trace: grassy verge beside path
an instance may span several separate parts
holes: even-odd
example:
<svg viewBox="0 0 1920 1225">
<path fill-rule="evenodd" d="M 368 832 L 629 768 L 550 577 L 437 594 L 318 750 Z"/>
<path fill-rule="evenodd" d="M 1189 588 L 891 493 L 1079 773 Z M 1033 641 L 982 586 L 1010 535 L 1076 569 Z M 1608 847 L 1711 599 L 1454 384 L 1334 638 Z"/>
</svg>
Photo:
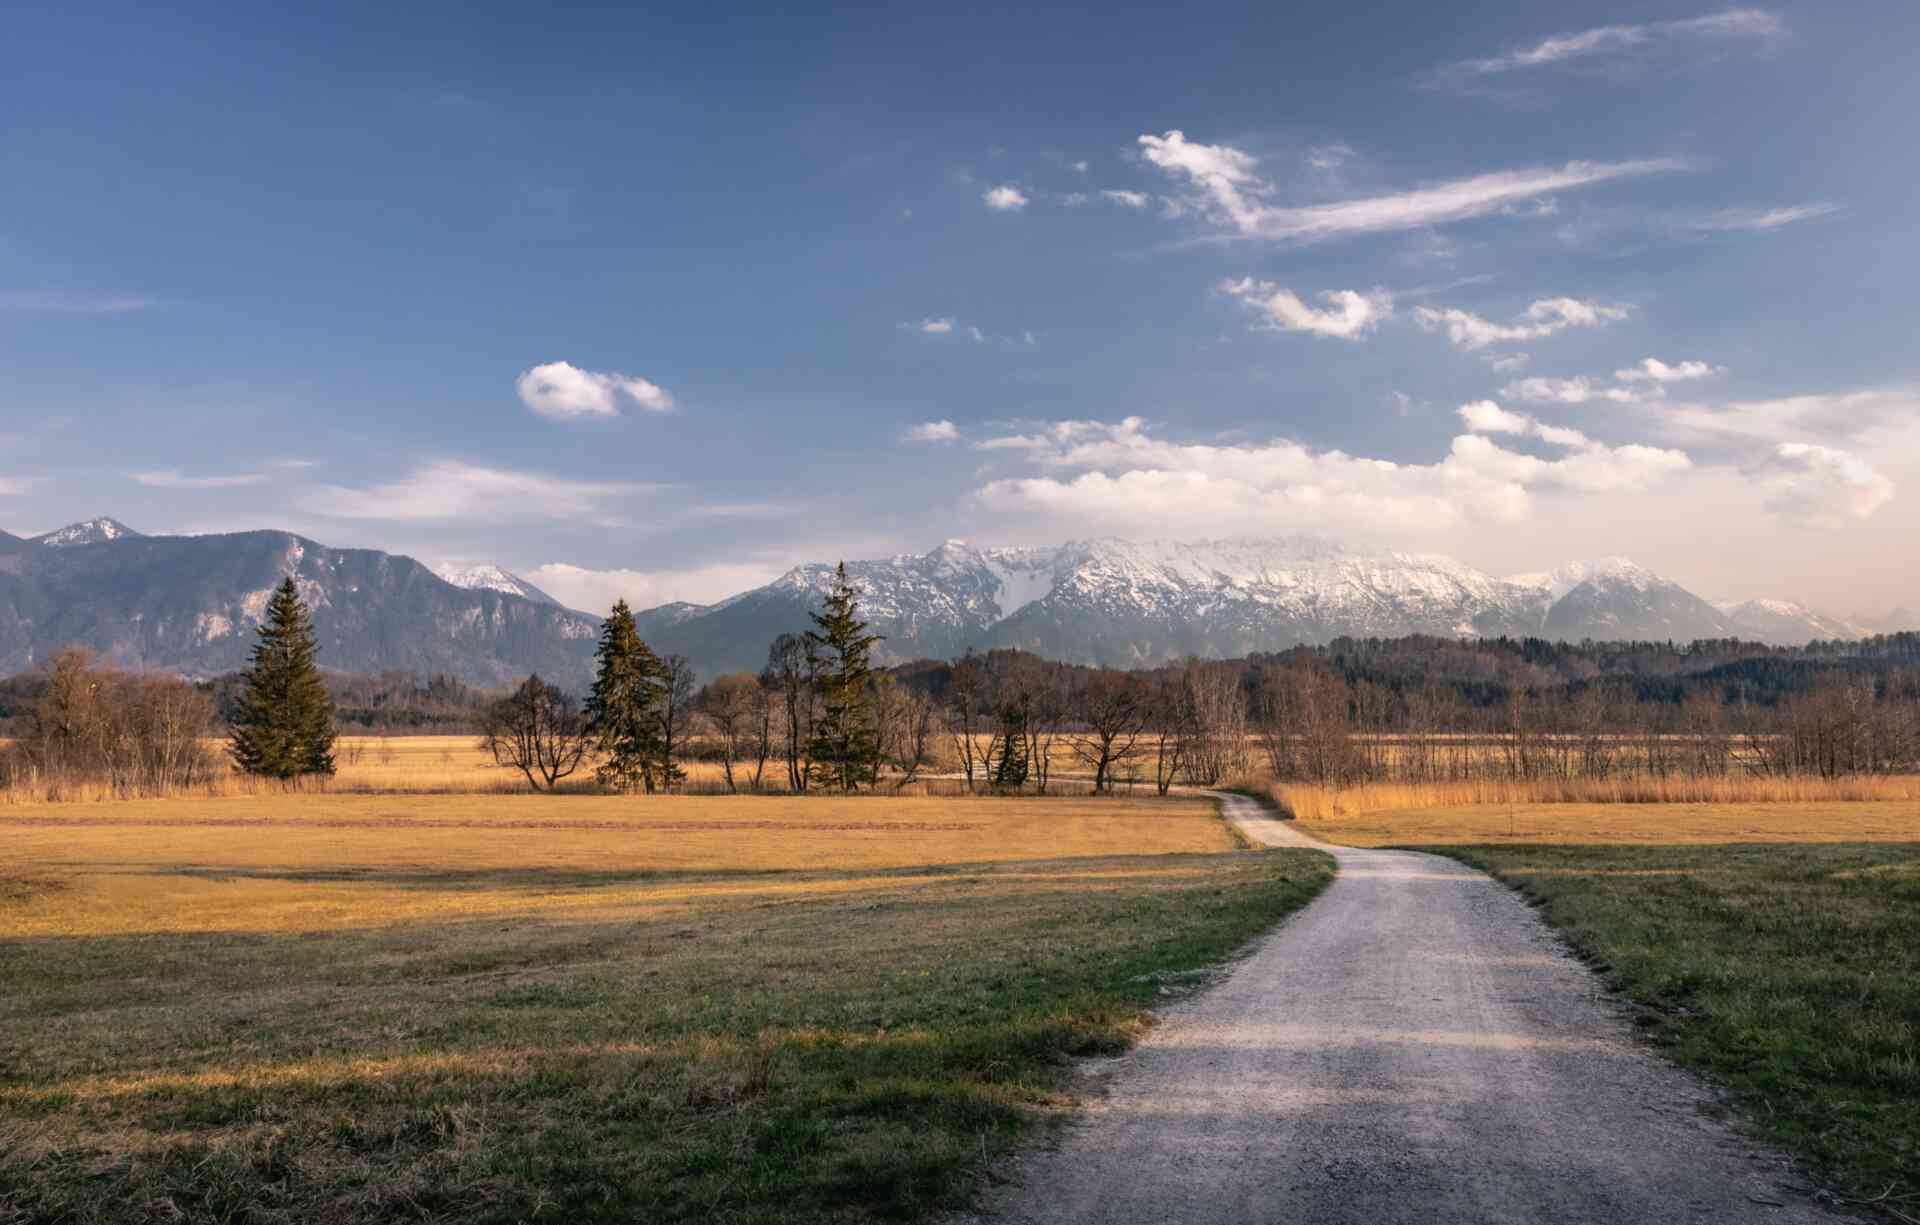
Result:
<svg viewBox="0 0 1920 1225">
<path fill-rule="evenodd" d="M 1648 1030 L 1667 1054 L 1731 1090 L 1756 1133 L 1797 1153 L 1842 1194 L 1920 1220 L 1920 843 L 1822 844 L 1665 845 L 1664 846 L 1450 845 L 1423 847 L 1490 871 L 1540 902 L 1544 915 L 1626 995 L 1644 1007 Z"/>
</svg>

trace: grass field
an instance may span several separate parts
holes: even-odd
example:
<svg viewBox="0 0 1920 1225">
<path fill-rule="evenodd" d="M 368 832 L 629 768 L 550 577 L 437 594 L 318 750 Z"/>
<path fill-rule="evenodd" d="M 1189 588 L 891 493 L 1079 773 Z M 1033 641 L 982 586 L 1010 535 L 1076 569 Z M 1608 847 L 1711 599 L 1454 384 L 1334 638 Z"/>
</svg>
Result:
<svg viewBox="0 0 1920 1225">
<path fill-rule="evenodd" d="M 1875 1200 L 1899 1220 L 1920 1220 L 1920 840 L 1907 842 L 1612 846 L 1445 845 L 1435 848 L 1487 869 L 1541 901 L 1544 915 L 1626 995 L 1644 1007 L 1648 1031 L 1670 1056 L 1730 1088 L 1756 1132 L 1801 1154 L 1828 1183 L 1853 1200 Z M 1785 824 L 1780 814 L 1769 814 L 1773 829 Z"/>
<path fill-rule="evenodd" d="M 1207 804 L 1189 801 L 289 796 L 7 808 L 0 818 L 0 1156 L 0 1222 L 515 1220 L 815 1221 L 919 1216 L 953 1200 L 1061 1088 L 1066 1057 L 1124 1046 L 1152 1003 L 1313 895 L 1327 880 L 1328 861 L 1313 852 L 1243 852 Z"/>
</svg>

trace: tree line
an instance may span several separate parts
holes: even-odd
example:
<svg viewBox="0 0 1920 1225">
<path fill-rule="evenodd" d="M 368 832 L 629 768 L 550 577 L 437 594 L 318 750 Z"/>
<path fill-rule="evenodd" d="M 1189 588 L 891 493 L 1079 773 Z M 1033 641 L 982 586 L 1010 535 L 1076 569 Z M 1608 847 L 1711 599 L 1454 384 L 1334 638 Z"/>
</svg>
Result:
<svg viewBox="0 0 1920 1225">
<path fill-rule="evenodd" d="M 213 690 L 172 676 L 135 674 L 99 665 L 85 648 L 69 647 L 52 659 L 34 702 L 22 713 L 25 727 L 0 756 L 0 787 L 55 799 L 84 787 L 99 787 L 116 797 L 166 794 L 211 783 L 221 770 L 220 756 L 207 746 L 218 714 Z M 227 757 L 239 772 L 284 780 L 334 773 L 335 708 L 317 665 L 312 621 L 291 575 L 270 599 L 246 668 L 231 696 Z"/>
</svg>

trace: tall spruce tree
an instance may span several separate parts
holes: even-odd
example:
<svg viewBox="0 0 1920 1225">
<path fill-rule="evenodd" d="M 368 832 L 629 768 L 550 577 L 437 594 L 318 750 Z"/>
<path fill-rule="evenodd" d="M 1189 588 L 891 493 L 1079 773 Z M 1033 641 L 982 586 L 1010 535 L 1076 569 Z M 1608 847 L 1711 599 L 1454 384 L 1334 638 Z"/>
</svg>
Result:
<svg viewBox="0 0 1920 1225">
<path fill-rule="evenodd" d="M 280 779 L 333 774 L 334 706 L 316 665 L 317 648 L 311 619 L 292 575 L 287 576 L 270 600 L 242 682 L 228 750 L 240 771 Z"/>
<path fill-rule="evenodd" d="M 650 793 L 673 781 L 674 770 L 667 758 L 661 727 L 661 709 L 667 698 L 665 667 L 639 635 L 632 613 L 624 599 L 617 601 L 603 625 L 596 656 L 596 677 L 584 711 L 597 748 L 607 756 L 595 773 L 601 783 L 627 792 L 639 787 Z"/>
<path fill-rule="evenodd" d="M 814 776 L 824 785 L 850 792 L 877 781 L 880 751 L 870 665 L 871 647 L 883 638 L 867 633 L 867 624 L 857 618 L 858 591 L 849 580 L 843 561 L 821 612 L 809 614 L 816 628 L 805 635 L 809 656 L 815 660 L 816 686 L 821 699 L 820 713 L 814 725 L 810 747 Z"/>
</svg>

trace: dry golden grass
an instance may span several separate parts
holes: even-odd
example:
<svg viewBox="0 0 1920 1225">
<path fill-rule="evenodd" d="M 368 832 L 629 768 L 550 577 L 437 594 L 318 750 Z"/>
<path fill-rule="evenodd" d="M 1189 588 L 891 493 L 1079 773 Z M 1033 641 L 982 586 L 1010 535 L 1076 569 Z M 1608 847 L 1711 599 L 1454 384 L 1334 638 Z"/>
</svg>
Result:
<svg viewBox="0 0 1920 1225">
<path fill-rule="evenodd" d="M 497 765 L 470 734 L 431 736 L 341 736 L 335 743 L 336 774 L 329 778 L 303 779 L 293 789 L 304 793 L 344 795 L 453 795 L 530 794 L 527 782 L 518 770 Z M 286 784 L 238 775 L 225 766 L 225 741 L 207 742 L 222 764 L 211 782 L 170 797 L 196 804 L 209 798 L 272 797 L 288 791 Z M 884 797 L 968 794 L 961 780 L 932 777 L 955 768 L 949 762 L 928 767 L 921 779 L 903 786 L 890 775 L 872 795 Z M 724 770 L 719 761 L 681 760 L 686 779 L 679 790 L 694 794 L 725 793 Z M 61 803 L 95 803 L 120 800 L 105 783 L 63 784 L 59 798 Z M 1063 741 L 1053 752 L 1059 780 L 1051 790 L 1065 795 L 1089 791 L 1087 780 L 1068 777 L 1074 768 Z M 0 789 L 0 807 L 45 804 L 44 788 Z M 769 760 L 762 775 L 761 792 L 778 794 L 786 792 L 785 761 Z M 564 793 L 597 792 L 591 760 L 559 786 Z M 736 765 L 736 783 L 743 792 L 750 789 L 750 766 Z"/>
<path fill-rule="evenodd" d="M 1490 779 L 1417 783 L 1387 782 L 1340 787 L 1292 783 L 1268 783 L 1267 791 L 1282 810 L 1299 819 L 1313 821 L 1344 818 L 1375 812 L 1494 805 L 1577 804 L 1781 804 L 1920 801 L 1920 776 L 1859 776 L 1835 779 L 1766 777 L 1734 775 L 1718 777 L 1683 776 L 1606 778 Z"/>
<path fill-rule="evenodd" d="M 969 1171 L 1013 1142 L 1027 1107 L 1056 1091 L 1064 1055 L 1119 1048 L 1166 982 L 1218 959 L 1308 897 L 1327 879 L 1323 858 L 1309 852 L 1244 855 L 1205 801 L 312 795 L 10 807 L 0 823 L 0 1220 L 724 1220 L 776 1222 L 915 1217 L 947 1204 Z"/>
<path fill-rule="evenodd" d="M 108 806 L 18 806 L 0 813 L 0 830 L 14 879 L 57 879 L 61 888 L 6 916 L 13 935 L 94 935 L 146 931 L 315 931 L 388 922 L 563 910 L 576 917 L 654 914 L 704 897 L 787 894 L 858 887 L 846 880 L 762 881 L 755 873 L 829 871 L 847 874 L 928 865 L 1233 850 L 1235 844 L 1209 802 L 1194 800 L 896 798 L 669 796 L 344 796 L 295 793 L 205 800 L 130 800 Z M 420 889 L 428 877 L 463 881 L 459 890 Z"/>
<path fill-rule="evenodd" d="M 1330 842 L 1358 846 L 1549 844 L 1573 845 L 1920 842 L 1920 801 L 1729 804 L 1485 804 L 1417 809 L 1393 809 L 1298 818 L 1304 830 Z"/>
</svg>

